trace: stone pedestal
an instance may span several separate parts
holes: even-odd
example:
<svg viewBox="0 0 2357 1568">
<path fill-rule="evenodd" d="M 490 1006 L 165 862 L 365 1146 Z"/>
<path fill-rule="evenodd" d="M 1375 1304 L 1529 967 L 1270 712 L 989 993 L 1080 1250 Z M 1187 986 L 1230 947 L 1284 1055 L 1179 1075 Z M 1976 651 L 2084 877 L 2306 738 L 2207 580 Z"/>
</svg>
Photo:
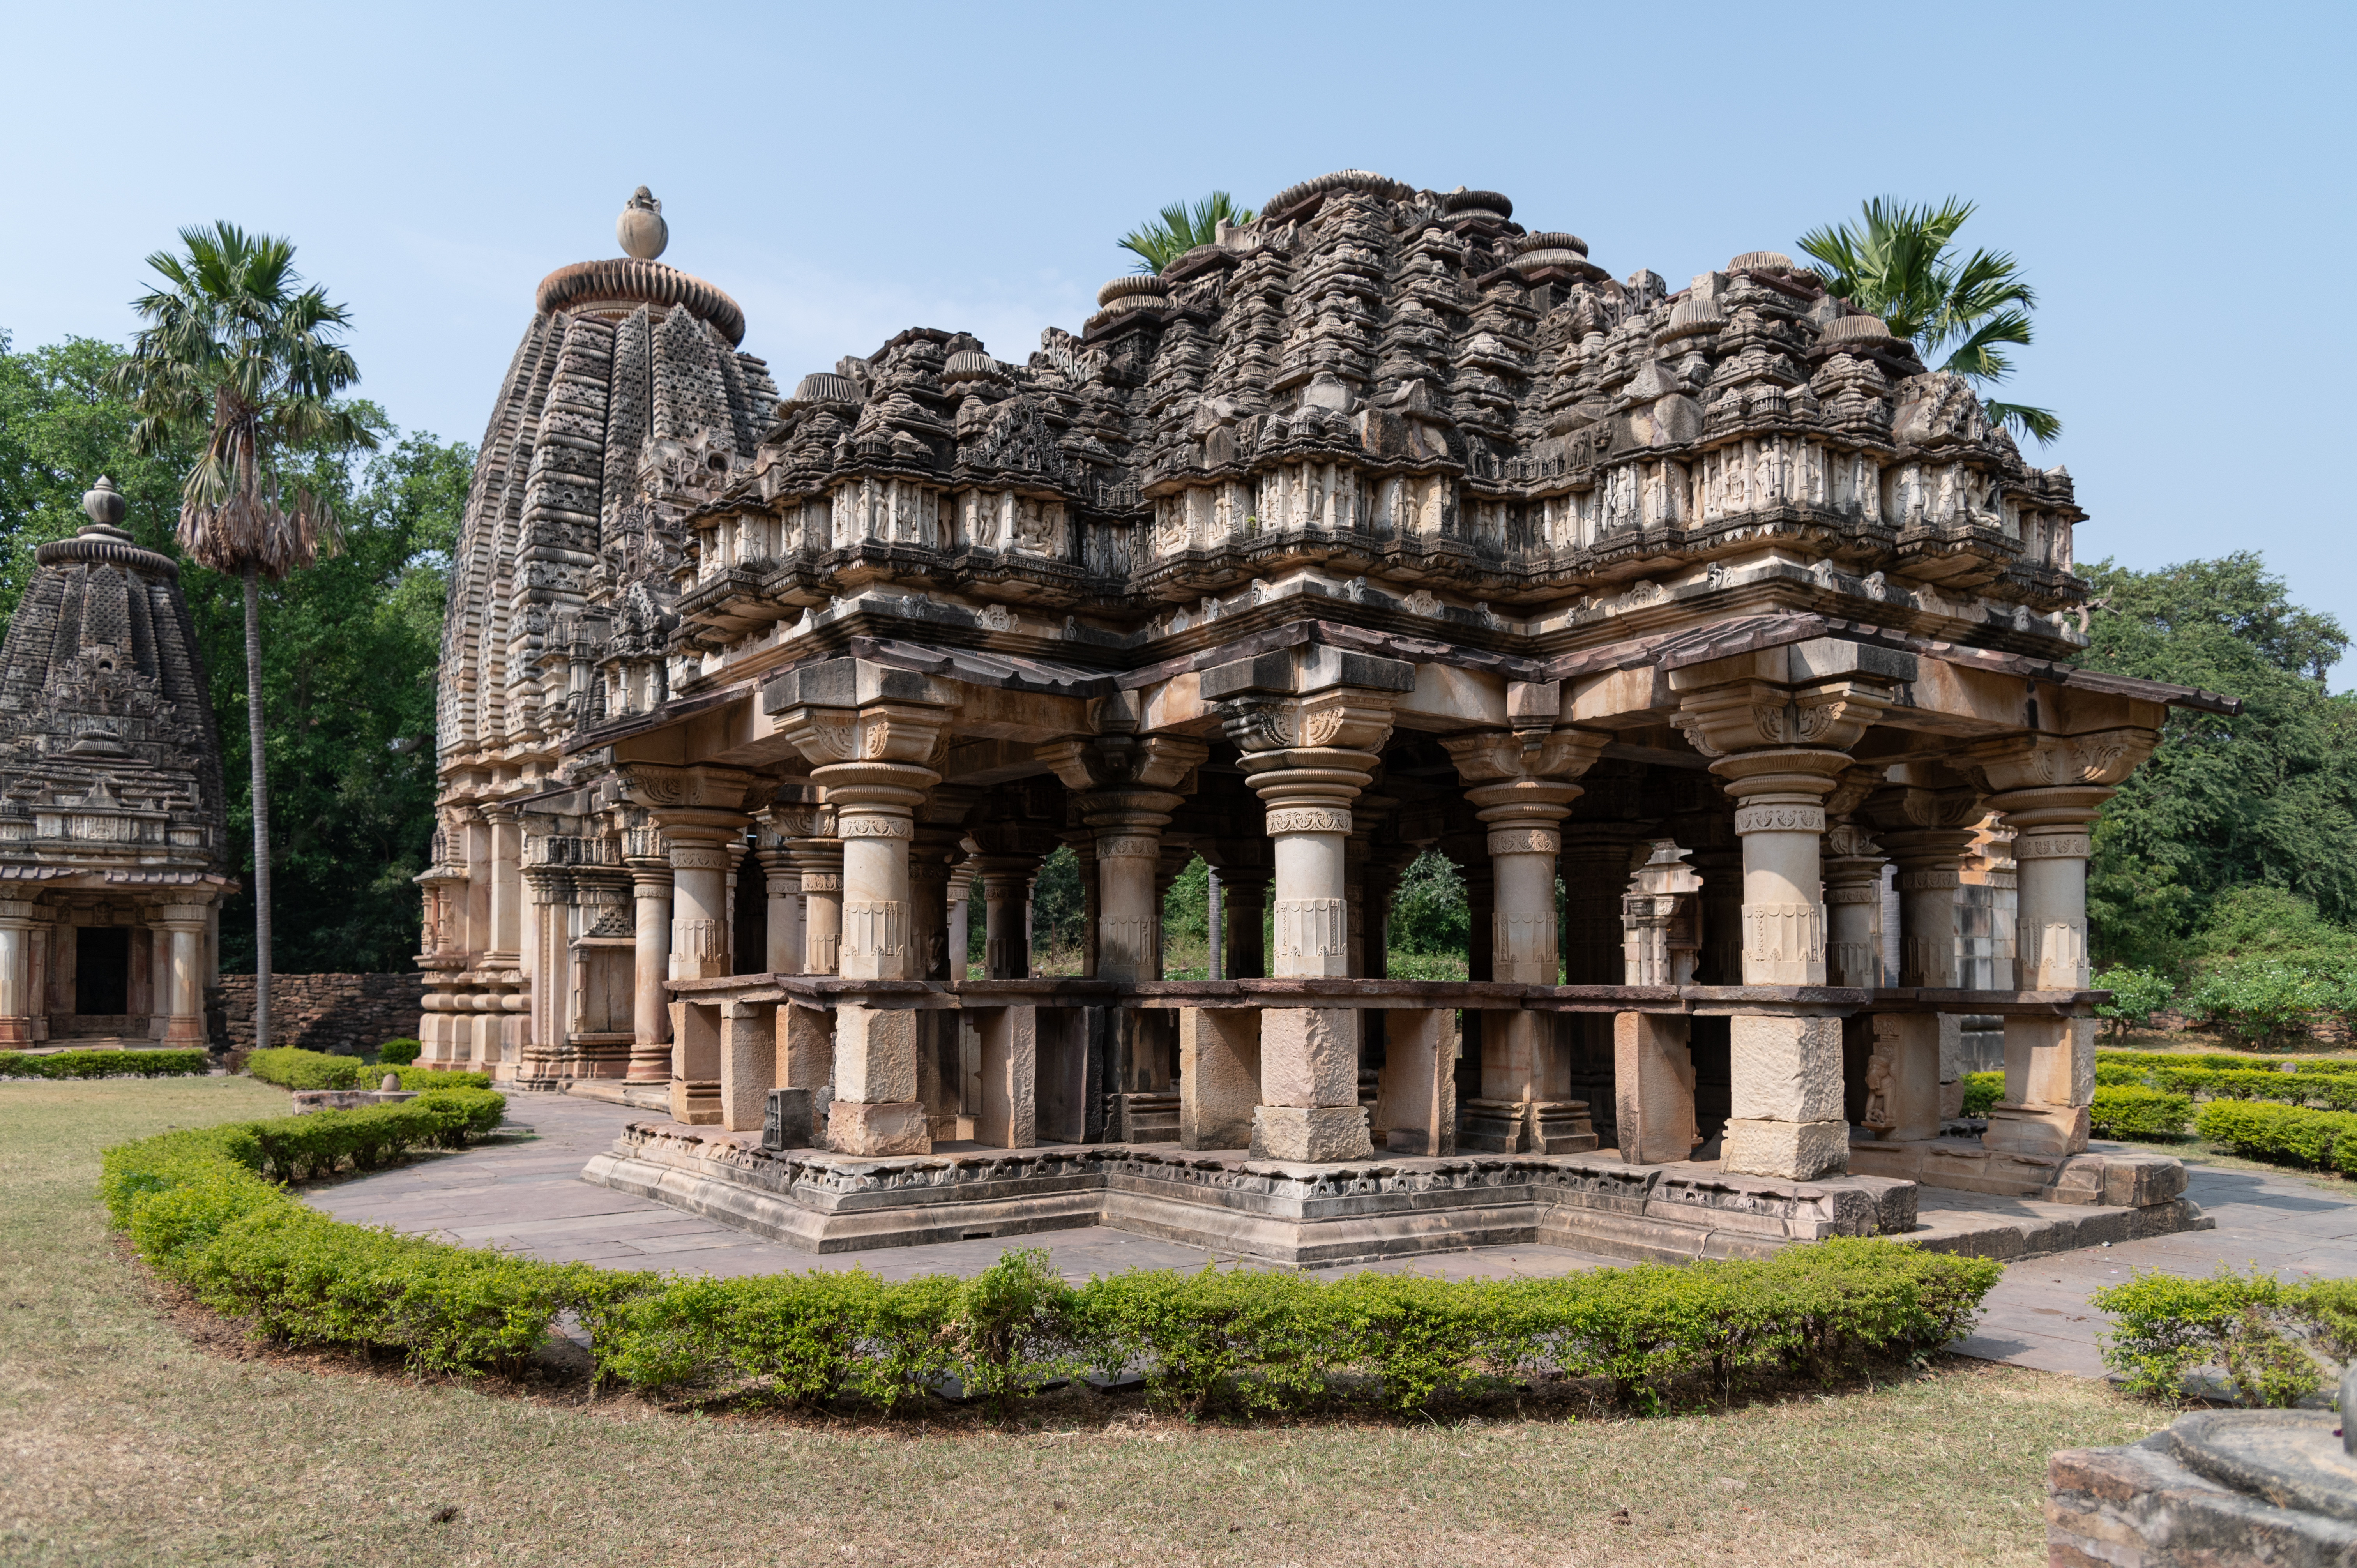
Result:
<svg viewBox="0 0 2357 1568">
<path fill-rule="evenodd" d="M 1722 1166 L 1728 1172 L 1805 1180 L 1846 1170 L 1849 1131 L 1843 1107 L 1842 1031 L 1839 1018 L 1740 1014 L 1730 1020 L 1731 1114 L 1723 1139 Z"/>
<path fill-rule="evenodd" d="M 1254 1112 L 1251 1145 L 1254 1156 L 1279 1160 L 1317 1161 L 1358 1158 L 1372 1154 L 1366 1113 L 1358 1100 L 1359 1056 L 1357 1017 L 1352 1010 L 1334 1008 L 1270 1008 L 1260 1013 L 1260 1102 Z"/>
<path fill-rule="evenodd" d="M 1442 1010 L 1393 1010 L 1385 1015 L 1385 1057 L 1377 1101 L 1385 1111 L 1384 1151 L 1394 1157 L 1453 1155 L 1458 1118 L 1453 1075 L 1456 1041 L 1449 1012 Z"/>
<path fill-rule="evenodd" d="M 1262 1015 L 1257 1010 L 1181 1008 L 1178 1012 L 1180 1145 L 1188 1150 L 1232 1150 L 1249 1146 L 1254 1132 L 1254 1109 L 1260 1097 Z"/>
<path fill-rule="evenodd" d="M 764 1124 L 770 1090 L 779 1086 L 776 1022 L 777 1004 L 730 1001 L 720 1007 L 719 1078 L 720 1124 L 732 1132 L 758 1130 Z"/>
<path fill-rule="evenodd" d="M 977 1015 L 980 1041 L 980 1099 L 975 1113 L 975 1140 L 986 1144 L 1008 1148 L 1026 1148 L 1037 1144 L 1039 1031 L 1038 1009 L 1028 1004 L 982 1010 Z"/>
<path fill-rule="evenodd" d="M 1648 1165 L 1686 1161 L 1700 1142 L 1695 1110 L 1695 1074 L 1688 1040 L 1689 1022 L 1684 1015 L 1624 1013 L 1614 1015 L 1616 1120 L 1620 1155 L 1627 1164 Z"/>
<path fill-rule="evenodd" d="M 725 1117 L 721 1096 L 722 1058 L 719 1008 L 715 1004 L 674 1001 L 669 1006 L 672 1041 L 669 1082 L 671 1120 L 686 1124 L 718 1124 Z"/>
<path fill-rule="evenodd" d="M 837 1007 L 834 1046 L 834 1094 L 829 1120 L 829 1146 L 838 1153 L 872 1155 L 928 1153 L 931 1140 L 925 1108 L 917 1096 L 917 1013 L 907 1009 L 883 1009 L 854 1004 Z"/>
</svg>

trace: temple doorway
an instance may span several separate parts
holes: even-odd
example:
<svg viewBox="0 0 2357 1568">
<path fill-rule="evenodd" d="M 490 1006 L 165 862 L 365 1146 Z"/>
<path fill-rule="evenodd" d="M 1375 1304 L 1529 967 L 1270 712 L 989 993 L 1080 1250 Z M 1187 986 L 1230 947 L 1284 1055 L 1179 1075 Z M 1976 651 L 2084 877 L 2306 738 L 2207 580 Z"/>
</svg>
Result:
<svg viewBox="0 0 2357 1568">
<path fill-rule="evenodd" d="M 124 1015 L 129 1011 L 131 931 L 127 927 L 82 927 L 76 928 L 75 1013 L 83 1015 Z"/>
</svg>

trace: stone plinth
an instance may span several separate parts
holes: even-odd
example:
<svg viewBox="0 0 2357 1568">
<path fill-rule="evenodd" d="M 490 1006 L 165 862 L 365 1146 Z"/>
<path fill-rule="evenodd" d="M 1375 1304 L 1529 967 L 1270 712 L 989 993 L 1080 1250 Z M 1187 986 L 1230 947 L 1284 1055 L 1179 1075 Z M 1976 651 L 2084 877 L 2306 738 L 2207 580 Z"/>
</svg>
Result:
<svg viewBox="0 0 2357 1568">
<path fill-rule="evenodd" d="M 2126 1447 L 2061 1451 L 2050 1460 L 2047 1511 L 2050 1562 L 2064 1568 L 2207 1568 L 2228 1563 L 2266 1563 L 2274 1568 L 2319 1568 L 2357 1561 L 2357 1463 L 2339 1434 L 2340 1418 L 2330 1412 L 2210 1411 L 2183 1416 L 2163 1432 Z"/>
</svg>

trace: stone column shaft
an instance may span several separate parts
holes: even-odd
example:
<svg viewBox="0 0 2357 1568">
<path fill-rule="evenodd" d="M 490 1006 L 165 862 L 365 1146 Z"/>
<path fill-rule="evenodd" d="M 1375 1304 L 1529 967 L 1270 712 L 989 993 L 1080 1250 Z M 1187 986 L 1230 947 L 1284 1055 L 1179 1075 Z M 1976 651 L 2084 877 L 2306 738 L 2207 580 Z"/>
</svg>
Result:
<svg viewBox="0 0 2357 1568">
<path fill-rule="evenodd" d="M 633 1040 L 625 1077 L 629 1082 L 667 1083 L 671 1075 L 670 1014 L 664 983 L 669 976 L 673 875 L 667 859 L 634 855 L 626 862 L 631 873 L 634 920 L 632 1016 Z"/>
</svg>

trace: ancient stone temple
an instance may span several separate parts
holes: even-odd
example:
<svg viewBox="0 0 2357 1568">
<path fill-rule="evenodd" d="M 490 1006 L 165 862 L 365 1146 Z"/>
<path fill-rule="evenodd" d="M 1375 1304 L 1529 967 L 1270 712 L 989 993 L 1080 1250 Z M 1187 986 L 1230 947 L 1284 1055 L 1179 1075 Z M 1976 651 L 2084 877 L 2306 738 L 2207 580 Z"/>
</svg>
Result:
<svg viewBox="0 0 2357 1568">
<path fill-rule="evenodd" d="M 2029 466 L 1968 390 L 1781 253 L 1749 252 L 1676 289 L 1642 269 L 1616 281 L 1570 232 L 1524 230 L 1505 196 L 1341 172 L 1296 186 L 1161 273 L 1106 284 L 1086 320 L 1010 361 L 966 333 L 917 327 L 778 392 L 725 293 L 657 262 L 667 231 L 643 189 L 620 224 L 628 256 L 551 274 L 486 433 L 453 580 L 441 682 L 441 826 L 426 890 L 427 1058 L 527 1085 L 593 1084 L 662 1111 L 595 1173 L 828 1248 L 1089 1220 L 1295 1246 L 1347 1209 L 1361 1251 L 1531 1233 L 1534 1214 L 1740 1213 L 1763 1234 L 1897 1227 L 1919 1181 L 2178 1211 L 2167 1174 L 2086 1155 L 2093 1047 L 2083 907 L 2090 822 L 2179 704 L 2231 709 L 2225 699 L 2075 669 L 2086 623 L 2071 476 Z M 1384 979 L 1386 907 L 1404 867 L 1429 848 L 1462 867 L 1474 908 L 1470 982 L 1438 985 Z M 1083 976 L 1033 976 L 1022 934 L 1028 881 L 1060 843 L 1078 854 L 1090 907 Z M 1162 980 L 1161 895 L 1193 855 L 1215 868 L 1227 910 L 1221 981 Z M 2001 1019 L 2007 1092 L 1982 1137 L 1950 1136 L 1962 1018 Z M 968 972 L 965 911 L 979 900 L 988 962 Z"/>
<path fill-rule="evenodd" d="M 74 537 L 38 547 L 37 567 L 0 648 L 0 1049 L 95 1038 L 204 1045 L 203 990 L 218 971 L 218 899 L 226 888 L 224 796 L 206 680 L 173 561 L 135 545 L 122 527 L 125 499 L 102 477 L 83 502 L 91 521 Z"/>
</svg>

